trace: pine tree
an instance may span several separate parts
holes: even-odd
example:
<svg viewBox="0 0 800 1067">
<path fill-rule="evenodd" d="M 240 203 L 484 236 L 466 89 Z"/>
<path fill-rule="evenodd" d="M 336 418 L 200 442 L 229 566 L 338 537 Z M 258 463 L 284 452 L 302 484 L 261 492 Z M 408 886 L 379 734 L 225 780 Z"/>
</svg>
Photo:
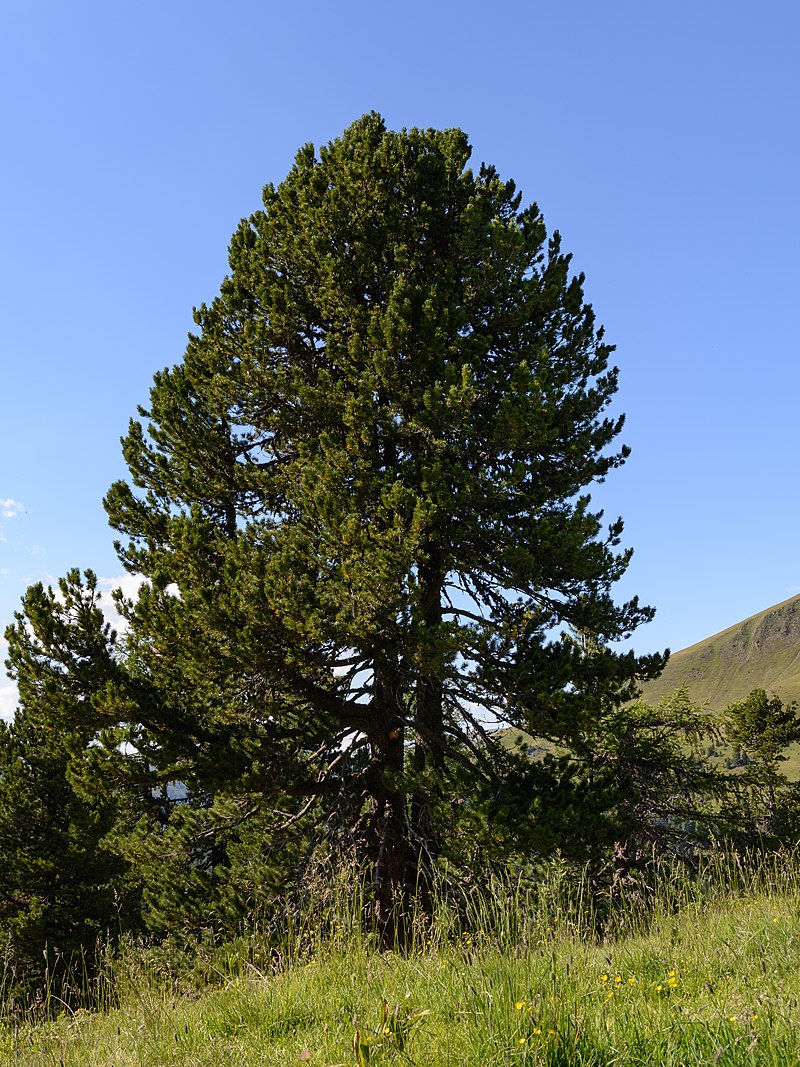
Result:
<svg viewBox="0 0 800 1067">
<path fill-rule="evenodd" d="M 7 988 L 22 998 L 33 996 L 46 985 L 64 1001 L 89 994 L 99 946 L 138 924 L 138 890 L 123 859 L 104 846 L 119 814 L 112 783 L 106 781 L 101 788 L 81 789 L 84 766 L 97 725 L 90 707 L 91 696 L 117 671 L 113 657 L 114 636 L 98 608 L 96 579 L 89 571 L 85 585 L 75 571 L 60 582 L 58 594 L 37 584 L 28 590 L 14 624 L 7 629 L 9 671 L 18 682 L 20 706 L 11 724 L 0 724 L 0 921 L 6 941 Z"/>
<path fill-rule="evenodd" d="M 756 688 L 744 700 L 731 702 L 726 709 L 725 730 L 729 743 L 736 746 L 741 767 L 734 779 L 737 789 L 736 808 L 739 819 L 745 825 L 738 831 L 743 838 L 749 834 L 766 839 L 774 835 L 784 845 L 796 843 L 800 825 L 797 783 L 790 784 L 779 765 L 786 760 L 785 749 L 800 740 L 800 718 L 796 702 L 784 704 L 777 695 L 768 696 L 764 689 Z"/>
<path fill-rule="evenodd" d="M 575 759 L 534 764 L 497 743 L 493 728 L 505 724 L 554 741 L 563 753 L 587 750 L 608 715 L 663 659 L 614 653 L 609 646 L 652 615 L 635 600 L 618 606 L 609 592 L 631 556 L 620 549 L 621 521 L 604 526 L 586 490 L 624 462 L 628 450 L 614 447 L 623 419 L 606 413 L 618 387 L 609 347 L 555 233 L 548 239 L 541 214 L 489 165 L 470 171 L 468 138 L 459 130 L 388 131 L 380 117 L 370 113 L 325 148 L 303 147 L 284 183 L 264 188 L 264 208 L 241 223 L 230 245 L 230 273 L 213 303 L 200 307 L 183 362 L 156 375 L 150 401 L 122 443 L 132 480 L 113 485 L 105 502 L 124 565 L 148 579 L 135 604 L 129 604 L 128 670 L 134 685 L 106 689 L 104 714 L 138 724 L 135 742 L 156 763 L 194 775 L 195 789 L 249 796 L 252 810 L 353 852 L 368 867 L 386 937 L 395 936 L 395 904 L 413 892 L 483 810 L 490 812 L 489 838 L 505 829 L 528 848 L 579 848 L 614 837 L 600 775 L 590 785 Z M 590 650 L 573 633 L 592 634 Z"/>
</svg>

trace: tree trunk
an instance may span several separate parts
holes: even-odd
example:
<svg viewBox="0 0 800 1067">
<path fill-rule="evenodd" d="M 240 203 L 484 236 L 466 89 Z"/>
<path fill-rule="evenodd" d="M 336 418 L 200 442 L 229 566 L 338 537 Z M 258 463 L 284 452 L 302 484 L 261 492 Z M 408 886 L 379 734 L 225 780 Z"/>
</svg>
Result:
<svg viewBox="0 0 800 1067">
<path fill-rule="evenodd" d="M 416 862 L 411 840 L 407 797 L 402 783 L 405 769 L 405 725 L 396 658 L 384 654 L 376 657 L 374 691 L 378 728 L 372 740 L 374 768 L 370 783 L 373 805 L 370 834 L 367 846 L 373 884 L 375 917 L 383 948 L 406 950 L 411 944 L 415 888 L 417 879 Z"/>
<path fill-rule="evenodd" d="M 425 563 L 419 567 L 421 641 L 424 651 L 423 666 L 415 686 L 415 742 L 412 767 L 419 777 L 429 770 L 439 770 L 444 765 L 444 736 L 442 663 L 438 647 L 442 617 L 442 592 L 444 581 L 440 552 L 430 549 Z M 411 841 L 415 854 L 415 890 L 420 908 L 425 916 L 431 918 L 433 909 L 433 877 L 440 849 L 440 843 L 431 810 L 430 783 L 423 779 L 417 786 L 411 799 Z"/>
</svg>

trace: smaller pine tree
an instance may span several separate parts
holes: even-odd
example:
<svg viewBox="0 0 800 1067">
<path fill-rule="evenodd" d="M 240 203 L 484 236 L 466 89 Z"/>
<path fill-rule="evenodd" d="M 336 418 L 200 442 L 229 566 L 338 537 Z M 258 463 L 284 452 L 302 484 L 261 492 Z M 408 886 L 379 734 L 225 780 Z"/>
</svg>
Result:
<svg viewBox="0 0 800 1067">
<path fill-rule="evenodd" d="M 0 724 L 0 917 L 11 976 L 11 992 L 24 1002 L 37 995 L 45 983 L 63 1000 L 86 992 L 86 980 L 92 976 L 99 942 L 138 925 L 138 894 L 126 862 L 104 846 L 118 814 L 113 790 L 82 786 L 83 768 L 96 731 L 89 715 L 90 695 L 114 669 L 112 654 L 114 638 L 97 605 L 96 577 L 88 572 L 85 586 L 75 571 L 60 583 L 59 594 L 38 585 L 29 588 L 15 623 L 5 632 L 9 644 L 8 669 L 19 685 L 20 705 L 12 724 Z"/>
</svg>

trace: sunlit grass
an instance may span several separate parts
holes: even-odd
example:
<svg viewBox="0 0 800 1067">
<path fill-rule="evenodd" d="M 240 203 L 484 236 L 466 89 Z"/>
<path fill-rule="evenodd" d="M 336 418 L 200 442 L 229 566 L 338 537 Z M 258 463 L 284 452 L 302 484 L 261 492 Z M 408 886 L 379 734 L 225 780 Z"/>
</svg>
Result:
<svg viewBox="0 0 800 1067">
<path fill-rule="evenodd" d="M 405 1064 L 468 1067 L 512 1065 L 793 1064 L 800 1062 L 800 893 L 797 862 L 785 859 L 751 869 L 721 862 L 697 882 L 667 871 L 653 903 L 646 909 L 632 901 L 617 910 L 614 934 L 596 936 L 589 898 L 565 892 L 561 874 L 533 889 L 498 884 L 491 895 L 474 899 L 470 926 L 459 928 L 452 914 L 435 935 L 421 929 L 417 947 L 408 954 L 379 953 L 355 921 L 348 930 L 329 924 L 327 937 L 316 936 L 311 922 L 298 922 L 282 952 L 243 942 L 236 954 L 228 948 L 214 985 L 192 994 L 141 955 L 117 963 L 120 1007 L 95 1015 L 80 1013 L 4 1031 L 0 1040 L 0 1063 L 130 1067 L 313 1065 Z"/>
</svg>

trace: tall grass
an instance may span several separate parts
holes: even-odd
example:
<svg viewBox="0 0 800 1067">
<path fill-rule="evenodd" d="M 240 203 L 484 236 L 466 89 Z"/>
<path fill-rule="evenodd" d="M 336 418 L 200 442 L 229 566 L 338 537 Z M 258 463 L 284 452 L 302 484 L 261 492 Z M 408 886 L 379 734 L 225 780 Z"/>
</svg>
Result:
<svg viewBox="0 0 800 1067">
<path fill-rule="evenodd" d="M 100 1012 L 50 1012 L 56 1017 L 11 1021 L 0 1035 L 0 1063 L 136 1067 L 312 1064 L 318 1067 L 399 1064 L 476 1067 L 480 1065 L 785 1064 L 800 1063 L 800 859 L 792 854 L 754 859 L 720 854 L 706 858 L 696 873 L 666 863 L 655 869 L 647 887 L 600 897 L 590 879 L 557 862 L 539 876 L 497 877 L 487 889 L 460 902 L 443 896 L 434 925 L 417 916 L 411 952 L 377 952 L 377 939 L 361 922 L 363 901 L 347 884 L 320 884 L 318 894 L 285 914 L 283 925 L 266 924 L 220 945 L 210 936 L 190 945 L 128 946 L 103 962 L 106 1003 Z"/>
</svg>

